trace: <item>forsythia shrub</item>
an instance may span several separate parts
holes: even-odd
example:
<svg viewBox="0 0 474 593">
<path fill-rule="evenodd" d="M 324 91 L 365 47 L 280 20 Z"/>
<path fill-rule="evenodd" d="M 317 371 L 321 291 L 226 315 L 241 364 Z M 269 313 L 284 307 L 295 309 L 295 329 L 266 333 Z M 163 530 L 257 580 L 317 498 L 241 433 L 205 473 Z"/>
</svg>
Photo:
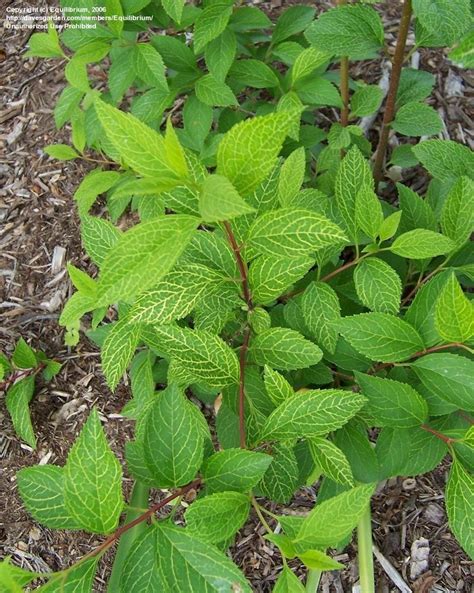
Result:
<svg viewBox="0 0 474 593">
<path fill-rule="evenodd" d="M 107 18 L 94 29 L 66 29 L 59 37 L 53 26 L 31 38 L 28 55 L 65 58 L 67 82 L 54 111 L 57 127 L 71 123 L 73 147 L 56 144 L 45 149 L 53 158 L 97 160 L 101 166 L 88 173 L 75 193 L 84 249 L 100 271 L 96 279 L 69 265 L 70 276 L 76 290 L 60 315 L 70 345 L 77 342 L 82 317 L 91 320 L 90 338 L 100 346 L 103 372 L 112 390 L 129 371 L 132 397 L 121 413 L 135 421 L 135 438 L 126 445 L 127 471 L 136 481 L 130 502 L 123 499 L 121 466 L 108 445 L 96 410 L 91 412 L 63 467 L 48 464 L 20 470 L 17 484 L 26 507 L 36 520 L 52 529 L 79 529 L 108 536 L 101 545 L 72 567 L 50 575 L 27 573 L 7 561 L 0 565 L 0 581 L 15 592 L 40 576 L 49 580 L 38 589 L 45 592 L 90 592 L 100 556 L 120 539 L 109 592 L 246 592 L 252 589 L 227 552 L 253 507 L 284 559 L 275 593 L 305 591 L 285 560 L 296 558 L 308 568 L 307 591 L 315 591 L 321 571 L 342 568 L 327 552 L 345 545 L 358 525 L 360 578 L 363 593 L 374 591 L 369 504 L 377 483 L 394 476 L 413 476 L 433 470 L 449 453 L 452 464 L 446 491 L 446 505 L 451 529 L 467 553 L 474 554 L 474 431 L 470 414 L 474 411 L 473 308 L 467 289 L 474 278 L 473 253 L 469 244 L 474 212 L 474 155 L 467 146 L 436 138 L 414 143 L 403 138 L 438 135 L 443 125 L 437 112 L 425 102 L 435 82 L 432 74 L 403 66 L 407 33 L 413 16 L 418 47 L 450 46 L 452 60 L 472 66 L 471 6 L 469 0 L 405 0 L 379 142 L 371 168 L 372 146 L 357 123 L 378 111 L 384 99 L 381 88 L 348 78 L 348 61 L 372 58 L 384 47 L 384 31 L 378 11 L 368 2 L 345 3 L 316 16 L 315 7 L 299 5 L 286 9 L 274 25 L 260 9 L 227 0 L 205 1 L 198 7 L 180 0 L 105 0 Z M 432 178 L 424 198 L 400 182 L 392 204 L 378 197 L 390 131 L 401 136 L 389 162 L 403 168 L 423 166 Z M 297 489 L 322 478 L 315 508 L 305 516 L 268 511 L 266 500 L 287 504 Z M 198 495 L 179 520 L 156 518 L 155 513 L 194 490 Z M 319 108 L 341 108 L 341 118 L 324 131 L 315 124 Z M 114 224 L 130 206 L 141 221 L 123 232 Z M 108 219 L 89 213 L 101 194 L 107 194 Z M 168 490 L 168 496 L 146 511 L 150 489 Z M 102 323 L 111 305 L 117 309 L 116 322 Z M 76 0 L 75 5 L 92 11 L 92 0 Z M 28 398 L 22 395 L 22 414 L 27 412 Z M 127 21 L 127 14 L 151 18 Z"/>
</svg>

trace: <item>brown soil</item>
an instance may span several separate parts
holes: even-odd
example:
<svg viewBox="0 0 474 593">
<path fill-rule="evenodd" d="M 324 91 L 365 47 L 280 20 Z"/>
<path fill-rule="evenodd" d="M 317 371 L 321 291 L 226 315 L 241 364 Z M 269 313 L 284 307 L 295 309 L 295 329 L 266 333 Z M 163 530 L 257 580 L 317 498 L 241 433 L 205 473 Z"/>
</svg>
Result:
<svg viewBox="0 0 474 593">
<path fill-rule="evenodd" d="M 112 394 L 102 379 L 97 348 L 84 337 L 74 350 L 63 346 L 63 330 L 56 323 L 62 307 L 72 290 L 64 264 L 69 261 L 82 268 L 93 270 L 81 247 L 72 195 L 88 168 L 79 161 L 63 163 L 49 159 L 41 150 L 47 144 L 69 141 L 69 130 L 56 131 L 51 111 L 64 85 L 63 62 L 22 58 L 30 33 L 5 30 L 0 50 L 1 144 L 0 171 L 2 186 L 0 194 L 0 350 L 10 354 L 19 336 L 65 365 L 59 375 L 49 384 L 40 384 L 31 405 L 32 419 L 38 439 L 38 448 L 33 452 L 16 438 L 1 395 L 0 402 L 0 555 L 12 555 L 14 563 L 38 571 L 58 570 L 71 564 L 100 543 L 100 537 L 83 533 L 55 532 L 36 524 L 22 507 L 15 485 L 15 474 L 20 468 L 38 463 L 62 464 L 71 445 L 91 407 L 96 404 L 101 413 L 110 443 L 119 458 L 123 460 L 123 444 L 131 435 L 130 423 L 117 415 L 129 396 L 128 386 L 122 385 Z M 434 591 L 471 591 L 474 569 L 448 529 L 443 504 L 443 492 L 449 466 L 447 462 L 430 474 L 411 480 L 390 480 L 372 502 L 375 544 L 412 590 L 419 593 Z M 458 70 L 447 61 L 442 51 L 421 50 L 421 66 L 437 75 L 437 88 L 431 101 L 440 111 L 446 124 L 445 136 L 474 147 L 472 116 L 469 107 L 473 89 L 473 74 Z M 233 551 L 235 558 L 253 584 L 255 591 L 270 591 L 281 565 L 277 550 L 264 539 L 256 522 L 252 522 L 240 533 Z M 348 565 L 342 573 L 325 573 L 320 591 L 348 592 L 357 580 L 356 549 L 352 544 L 337 557 Z M 415 583 L 410 578 L 410 550 L 414 542 L 423 537 L 430 541 L 429 568 Z M 382 68 L 380 60 L 363 64 L 352 72 L 353 76 L 377 82 Z M 316 489 L 307 487 L 296 496 L 289 510 L 308 510 L 314 502 Z M 94 591 L 103 592 L 112 557 L 109 553 L 100 564 Z M 377 591 L 385 592 L 398 590 L 377 561 Z M 398 19 L 394 1 L 385 12 L 391 46 Z M 459 95 L 447 96 L 446 83 L 457 76 L 462 85 Z M 287 2 L 260 2 L 273 15 Z M 0 0 L 1 16 L 12 1 Z M 416 171 L 407 176 L 407 182 L 417 185 Z M 316 1 L 318 8 L 329 2 Z M 127 477 L 125 486 L 128 491 L 131 482 Z"/>
</svg>

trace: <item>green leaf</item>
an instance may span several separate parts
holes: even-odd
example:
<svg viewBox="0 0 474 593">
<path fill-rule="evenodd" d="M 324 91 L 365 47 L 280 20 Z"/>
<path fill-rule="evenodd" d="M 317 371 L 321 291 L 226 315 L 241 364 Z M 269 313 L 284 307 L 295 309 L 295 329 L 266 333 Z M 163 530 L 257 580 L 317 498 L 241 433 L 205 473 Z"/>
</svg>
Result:
<svg viewBox="0 0 474 593">
<path fill-rule="evenodd" d="M 213 111 L 211 107 L 203 103 L 193 94 L 188 97 L 183 108 L 183 121 L 186 134 L 188 139 L 191 139 L 190 147 L 200 152 L 204 146 L 204 142 L 210 131 L 213 120 Z"/>
<path fill-rule="evenodd" d="M 89 216 L 84 216 L 81 221 L 81 236 L 83 245 L 87 253 L 93 262 L 101 266 L 108 253 L 116 244 L 122 235 L 122 232 L 109 221 L 95 217 Z"/>
<path fill-rule="evenodd" d="M 206 266 L 194 263 L 180 266 L 166 275 L 160 282 L 139 296 L 130 310 L 129 317 L 130 322 L 162 325 L 186 317 L 195 307 L 206 291 L 222 282 L 224 277 L 220 274 Z"/>
<path fill-rule="evenodd" d="M 116 323 L 108 333 L 102 346 L 101 353 L 102 370 L 105 376 L 108 385 L 112 391 L 115 389 L 127 368 L 132 358 L 139 341 L 140 333 L 140 326 L 130 322 L 129 318 L 125 317 Z"/>
<path fill-rule="evenodd" d="M 280 203 L 283 207 L 287 207 L 291 206 L 292 201 L 300 190 L 304 180 L 305 168 L 305 151 L 304 147 L 300 147 L 291 153 L 284 162 L 281 168 L 278 186 L 279 199 Z"/>
<path fill-rule="evenodd" d="M 245 493 L 251 490 L 258 482 L 262 477 L 272 461 L 272 457 L 262 453 L 231 448 L 216 453 L 207 459 L 202 469 L 202 474 L 206 487 L 206 491 L 210 493 L 216 492 L 229 491 L 241 492 Z"/>
<path fill-rule="evenodd" d="M 314 437 L 309 440 L 309 445 L 312 457 L 317 467 L 321 468 L 323 474 L 327 476 L 335 482 L 339 484 L 351 487 L 354 485 L 354 480 L 349 462 L 343 452 L 331 441 L 322 438 Z"/>
<path fill-rule="evenodd" d="M 408 136 L 428 136 L 438 134 L 442 129 L 442 122 L 438 113 L 430 106 L 426 104 L 417 102 L 408 102 L 397 111 L 395 119 L 391 125 L 393 129 L 401 134 Z"/>
<path fill-rule="evenodd" d="M 110 304 L 119 300 L 126 300 L 150 288 L 169 272 L 190 241 L 199 222 L 197 218 L 184 215 L 166 215 L 144 223 L 137 224 L 129 230 L 121 235 L 118 241 L 107 254 L 102 264 L 98 283 L 97 306 Z"/>
<path fill-rule="evenodd" d="M 295 282 L 305 275 L 308 270 L 314 265 L 314 259 L 305 255 L 293 258 L 289 258 L 267 255 L 259 257 L 252 262 L 249 271 L 249 283 L 254 303 L 261 304 L 268 304 L 280 296 Z"/>
<path fill-rule="evenodd" d="M 334 151 L 340 150 L 348 148 L 351 143 L 351 136 L 350 132 L 347 128 L 337 122 L 332 124 L 330 129 L 328 133 L 327 139 L 329 147 L 328 155 Z"/>
<path fill-rule="evenodd" d="M 356 419 L 346 424 L 334 434 L 334 442 L 346 456 L 350 464 L 354 478 L 357 482 L 368 483 L 379 480 L 379 467 L 377 458 L 372 444 L 368 438 L 366 426 Z"/>
<path fill-rule="evenodd" d="M 271 327 L 271 318 L 267 310 L 262 307 L 257 307 L 250 311 L 248 315 L 249 324 L 253 331 L 257 334 L 261 333 L 267 330 Z"/>
<path fill-rule="evenodd" d="M 124 94 L 134 82 L 136 76 L 135 55 L 134 47 L 130 46 L 122 49 L 122 50 L 114 55 L 108 74 L 108 86 L 112 100 L 117 103 L 122 100 Z"/>
<path fill-rule="evenodd" d="M 230 87 L 223 82 L 213 77 L 213 74 L 207 74 L 198 80 L 195 85 L 195 90 L 197 98 L 203 103 L 209 106 L 215 106 L 224 107 L 237 105 L 237 100 Z"/>
<path fill-rule="evenodd" d="M 62 91 L 62 92 L 54 108 L 54 118 L 56 127 L 59 129 L 69 120 L 70 120 L 73 114 L 76 110 L 84 94 L 83 92 L 78 89 L 68 86 Z"/>
<path fill-rule="evenodd" d="M 418 144 L 413 147 L 413 151 L 418 159 L 433 177 L 442 180 L 446 180 L 455 178 L 464 175 L 474 179 L 474 152 L 467 147 L 456 142 L 448 140 L 428 140 Z"/>
<path fill-rule="evenodd" d="M 195 23 L 194 34 L 194 50 L 196 54 L 200 53 L 208 43 L 217 38 L 225 29 L 232 13 L 232 7 L 223 2 L 221 3 L 214 3 L 207 6 L 204 9 L 198 16 Z"/>
<path fill-rule="evenodd" d="M 60 160 L 71 160 L 79 157 L 79 154 L 71 147 L 67 145 L 63 144 L 57 144 L 44 147 L 44 152 L 53 158 Z"/>
<path fill-rule="evenodd" d="M 65 505 L 64 496 L 64 468 L 53 465 L 39 465 L 21 469 L 17 474 L 18 489 L 24 505 L 36 521 L 52 529 L 80 529 L 79 523 L 72 518 Z"/>
<path fill-rule="evenodd" d="M 458 281 L 454 272 L 453 272 L 442 289 L 436 304 L 436 312 L 435 323 L 440 336 L 447 342 L 467 342 L 474 333 L 474 303 L 466 297 Z"/>
<path fill-rule="evenodd" d="M 408 384 L 389 379 L 371 376 L 356 371 L 355 376 L 363 395 L 367 397 L 368 402 L 364 408 L 363 413 L 367 413 L 376 426 L 386 426 L 398 428 L 408 428 L 422 424 L 426 420 L 428 413 L 428 408 L 426 403 L 419 393 Z"/>
<path fill-rule="evenodd" d="M 413 146 L 410 144 L 403 144 L 395 147 L 392 152 L 391 155 L 390 163 L 394 165 L 398 166 L 402 168 L 410 168 L 415 166 L 418 164 L 418 160 L 413 152 Z"/>
<path fill-rule="evenodd" d="M 334 325 L 340 318 L 340 306 L 338 297 L 334 290 L 327 284 L 322 282 L 312 282 L 306 289 L 303 295 L 301 303 L 305 324 L 317 343 L 333 354 L 334 353 L 338 337 L 338 333 Z"/>
<path fill-rule="evenodd" d="M 36 368 L 38 362 L 35 353 L 31 347 L 27 344 L 23 338 L 20 338 L 17 343 L 11 359 L 11 361 L 15 367 L 22 369 L 29 369 Z"/>
<path fill-rule="evenodd" d="M 449 353 L 434 353 L 422 357 L 411 364 L 412 369 L 426 388 L 431 391 L 442 399 L 455 405 L 460 409 L 474 410 L 474 362 L 465 357 Z"/>
<path fill-rule="evenodd" d="M 305 104 L 321 106 L 327 106 L 342 107 L 342 102 L 339 91 L 335 85 L 325 78 L 321 76 L 315 76 L 298 82 L 296 86 L 296 92 L 301 101 Z"/>
<path fill-rule="evenodd" d="M 422 25 L 423 29 L 436 40 L 435 45 L 451 45 L 457 41 L 468 28 L 471 21 L 471 5 L 469 0 L 413 0 L 413 10 L 418 22 Z"/>
<path fill-rule="evenodd" d="M 166 125 L 165 139 L 165 148 L 168 160 L 171 166 L 176 173 L 183 177 L 187 177 L 189 173 L 186 156 L 183 148 L 180 143 L 175 131 L 172 125 L 170 116 L 168 117 Z"/>
<path fill-rule="evenodd" d="M 168 92 L 168 85 L 165 73 L 165 67 L 161 56 L 155 48 L 149 43 L 139 43 L 135 45 L 133 57 L 136 75 L 148 85 L 159 89 L 165 92 Z"/>
<path fill-rule="evenodd" d="M 293 330 L 279 327 L 281 328 L 271 328 L 259 334 L 252 339 L 249 350 L 249 358 L 256 363 L 262 366 L 266 364 L 273 368 L 284 370 L 291 370 L 309 367 L 318 363 L 321 359 L 323 354 L 319 347 L 307 340 L 299 333 Z"/>
<path fill-rule="evenodd" d="M 452 466 L 446 489 L 446 508 L 450 527 L 463 548 L 469 556 L 474 557 L 474 477 L 465 470 L 460 463 L 455 461 Z"/>
<path fill-rule="evenodd" d="M 185 0 L 162 0 L 162 5 L 166 12 L 176 23 L 180 24 L 182 16 Z"/>
<path fill-rule="evenodd" d="M 401 211 L 396 211 L 389 215 L 383 222 L 379 230 L 379 236 L 381 241 L 384 241 L 394 236 L 397 231 L 400 221 L 402 213 Z"/>
<path fill-rule="evenodd" d="M 256 210 L 244 201 L 230 181 L 222 175 L 215 174 L 207 176 L 202 185 L 201 193 L 199 199 L 199 211 L 204 221 L 208 222 L 225 221 L 243 215 L 254 212 Z"/>
<path fill-rule="evenodd" d="M 4 593 L 22 593 L 23 589 L 21 588 L 27 585 L 32 581 L 41 575 L 38 573 L 27 571 L 15 565 L 10 562 L 11 556 L 7 556 L 0 561 L 0 580 Z"/>
<path fill-rule="evenodd" d="M 319 504 L 318 503 L 305 519 L 294 542 L 297 550 L 305 551 L 314 547 L 336 547 L 343 539 L 349 535 L 367 510 L 372 495 L 374 491 L 374 483 L 353 488 Z"/>
<path fill-rule="evenodd" d="M 474 68 L 474 31 L 470 31 L 462 38 L 458 44 L 449 54 L 449 59 L 462 68 Z"/>
<path fill-rule="evenodd" d="M 65 77 L 71 86 L 79 89 L 85 93 L 87 93 L 91 90 L 89 82 L 87 68 L 85 63 L 80 60 L 76 60 L 74 57 L 67 62 L 65 69 Z"/>
<path fill-rule="evenodd" d="M 74 55 L 74 59 L 82 62 L 86 64 L 97 62 L 99 62 L 108 55 L 111 47 L 110 44 L 104 41 L 96 40 L 98 41 L 92 41 L 83 46 L 76 51 Z"/>
<path fill-rule="evenodd" d="M 275 405 L 279 405 L 294 395 L 294 391 L 292 386 L 288 382 L 281 374 L 271 368 L 267 365 L 265 365 L 264 378 L 265 389 L 269 397 Z"/>
<path fill-rule="evenodd" d="M 474 182 L 466 176 L 463 176 L 458 179 L 449 192 L 444 203 L 441 213 L 441 224 L 444 234 L 451 238 L 458 246 L 468 240 L 473 230 L 474 224 Z"/>
<path fill-rule="evenodd" d="M 187 530 L 178 528 L 168 523 L 163 522 L 149 528 L 137 538 L 125 562 L 121 584 L 122 590 L 132 593 L 153 593 L 159 591 L 192 591 L 196 593 L 220 593 L 237 588 L 242 593 L 251 593 L 251 589 L 241 572 L 224 553 L 192 536 Z"/>
<path fill-rule="evenodd" d="M 401 280 L 396 271 L 389 264 L 378 258 L 373 257 L 362 260 L 357 266 L 354 273 L 354 281 L 357 294 L 362 303 L 368 308 L 374 311 L 385 313 L 397 314 L 399 310 L 402 290 L 402 285 Z"/>
<path fill-rule="evenodd" d="M 29 50 L 24 55 L 24 57 L 38 57 L 47 58 L 64 57 L 64 54 L 60 46 L 57 33 L 53 27 L 49 27 L 48 33 L 35 33 L 30 37 L 28 42 L 29 46 Z"/>
<path fill-rule="evenodd" d="M 268 418 L 263 428 L 260 436 L 261 440 L 276 439 L 286 439 L 306 437 L 322 436 L 341 427 L 360 410 L 367 400 L 360 395 L 341 390 L 328 389 L 326 390 L 311 390 L 297 393 L 291 398 L 284 401 Z"/>
<path fill-rule="evenodd" d="M 85 176 L 79 186 L 74 195 L 74 199 L 77 203 L 79 215 L 82 217 L 87 214 L 99 195 L 109 190 L 120 178 L 120 174 L 116 171 L 104 171 L 100 169 L 95 169 Z"/>
<path fill-rule="evenodd" d="M 355 195 L 355 221 L 358 227 L 373 240 L 378 236 L 384 220 L 381 202 L 371 186 L 364 186 Z"/>
<path fill-rule="evenodd" d="M 187 530 L 193 535 L 202 540 L 209 543 L 217 543 L 225 541 L 232 537 L 245 523 L 249 514 L 249 499 L 248 495 L 235 492 L 218 492 L 195 501 L 188 509 L 185 514 Z"/>
<path fill-rule="evenodd" d="M 229 72 L 229 76 L 233 78 L 240 83 L 250 87 L 261 89 L 275 87 L 279 85 L 279 81 L 276 75 L 270 67 L 261 61 L 253 59 L 235 60 Z"/>
<path fill-rule="evenodd" d="M 272 23 L 263 10 L 257 8 L 252 6 L 244 5 L 245 6 L 236 7 L 230 20 L 230 25 L 235 32 L 242 32 L 257 29 L 267 28 L 271 27 Z"/>
<path fill-rule="evenodd" d="M 28 405 L 34 395 L 35 380 L 34 376 L 30 375 L 18 381 L 11 387 L 7 391 L 5 401 L 7 409 L 11 417 L 16 434 L 34 449 L 36 448 L 36 439 L 32 425 Z"/>
<path fill-rule="evenodd" d="M 402 475 L 404 475 L 410 456 L 410 450 L 411 446 L 409 430 L 405 429 L 385 427 L 379 433 L 376 443 L 375 451 L 379 464 L 379 479 L 381 480 Z"/>
<path fill-rule="evenodd" d="M 395 254 L 409 259 L 421 259 L 430 258 L 449 253 L 455 248 L 455 243 L 449 238 L 436 232 L 425 229 L 415 229 L 398 236 L 390 247 L 390 251 Z"/>
<path fill-rule="evenodd" d="M 272 455 L 273 459 L 260 482 L 257 486 L 257 491 L 270 500 L 281 503 L 288 503 L 299 485 L 299 470 L 294 448 L 282 443 L 275 443 L 272 448 Z"/>
<path fill-rule="evenodd" d="M 205 49 L 205 59 L 206 65 L 211 75 L 218 81 L 224 82 L 227 75 L 236 55 L 237 47 L 236 37 L 233 31 L 227 27 L 221 34 L 207 45 Z"/>
<path fill-rule="evenodd" d="M 384 362 L 399 362 L 405 360 L 419 351 L 424 350 L 424 345 L 417 331 L 405 321 L 386 313 L 373 312 L 355 315 L 342 318 L 338 324 L 338 329 L 345 339 L 359 352 L 373 360 Z"/>
<path fill-rule="evenodd" d="M 424 70 L 420 70 L 411 68 L 402 68 L 401 76 L 396 99 L 396 107 L 399 108 L 407 103 L 411 102 L 422 101 L 431 94 L 435 81 L 435 76 L 431 73 Z"/>
<path fill-rule="evenodd" d="M 131 389 L 133 397 L 133 400 L 140 404 L 149 401 L 153 395 L 155 388 L 155 381 L 153 377 L 153 369 L 152 365 L 154 359 L 153 354 L 146 350 L 138 353 L 134 358 L 131 365 L 130 372 Z"/>
<path fill-rule="evenodd" d="M 173 363 L 178 363 L 179 367 L 174 368 L 177 377 L 183 384 L 202 383 L 209 386 L 218 388 L 238 382 L 239 374 L 239 366 L 237 356 L 229 346 L 218 336 L 206 331 L 193 330 L 174 326 L 163 325 L 156 327 L 143 336 L 148 345 L 159 352 L 163 352 L 169 356 Z"/>
<path fill-rule="evenodd" d="M 349 232 L 351 238 L 356 239 L 356 199 L 361 188 L 373 189 L 374 185 L 372 173 L 367 162 L 358 148 L 355 146 L 349 150 L 339 166 L 336 177 L 335 186 L 335 196 L 336 202 L 343 220 Z"/>
<path fill-rule="evenodd" d="M 273 46 L 304 30 L 312 21 L 315 13 L 315 9 L 309 6 L 301 5 L 303 6 L 293 6 L 285 10 L 279 17 L 272 35 L 272 44 Z"/>
<path fill-rule="evenodd" d="M 397 187 L 399 198 L 399 206 L 402 212 L 400 227 L 401 232 L 409 231 L 420 228 L 436 231 L 437 226 L 434 214 L 428 202 L 419 196 L 416 192 L 398 182 Z"/>
<path fill-rule="evenodd" d="M 312 45 L 338 56 L 348 56 L 355 59 L 360 59 L 374 56 L 382 47 L 384 42 L 384 32 L 382 23 L 378 14 L 373 8 L 359 4 L 355 6 L 340 6 L 322 13 L 317 20 L 312 23 L 305 32 L 305 36 Z"/>
<path fill-rule="evenodd" d="M 96 570 L 98 562 L 98 558 L 92 558 L 72 566 L 71 568 L 56 574 L 51 578 L 47 584 L 36 590 L 42 593 L 89 593 L 92 589 Z"/>
<path fill-rule="evenodd" d="M 164 178 L 176 179 L 176 174 L 168 160 L 164 140 L 160 134 L 140 121 L 130 114 L 122 112 L 98 99 L 94 103 L 95 109 L 106 136 L 125 163 L 138 173 L 146 177 L 153 177 L 160 181 Z"/>
<path fill-rule="evenodd" d="M 96 409 L 94 408 L 69 453 L 64 470 L 64 497 L 66 508 L 70 515 L 83 529 L 95 533 L 107 534 L 115 530 L 118 524 L 124 503 L 122 492 L 122 472 L 120 464 L 107 443 L 105 435 Z"/>
<path fill-rule="evenodd" d="M 290 83 L 292 87 L 300 80 L 310 75 L 313 71 L 329 61 L 331 55 L 326 52 L 316 49 L 312 47 L 308 47 L 303 50 L 296 58 L 289 72 Z"/>
<path fill-rule="evenodd" d="M 219 145 L 217 153 L 217 173 L 225 176 L 231 181 L 243 197 L 255 190 L 260 183 L 267 177 L 275 165 L 284 140 L 296 115 L 286 111 L 246 120 L 232 127 L 230 131 L 226 133 Z"/>
<path fill-rule="evenodd" d="M 339 227 L 324 216 L 318 213 L 303 209 L 283 208 L 265 213 L 258 217 L 250 229 L 247 240 L 247 247 L 265 255 L 287 257 L 299 257 L 311 254 L 324 247 L 343 243 L 347 240 L 343 232 Z"/>
<path fill-rule="evenodd" d="M 158 34 L 152 36 L 150 40 L 152 45 L 156 48 L 167 66 L 178 72 L 187 73 L 197 73 L 196 63 L 196 59 L 192 50 L 185 42 L 177 37 L 169 35 L 162 35 Z"/>
<path fill-rule="evenodd" d="M 194 479 L 203 459 L 203 437 L 195 417 L 191 410 L 192 404 L 187 401 L 183 393 L 176 384 L 171 384 L 161 392 L 155 400 L 147 416 L 144 438 L 144 451 L 146 464 L 157 484 L 162 488 L 168 488 L 182 486 L 190 482 Z"/>
<path fill-rule="evenodd" d="M 344 565 L 334 560 L 329 556 L 323 552 L 319 550 L 310 550 L 303 553 L 298 554 L 299 559 L 303 562 L 304 565 L 310 569 L 324 571 L 344 569 Z"/>
<path fill-rule="evenodd" d="M 301 582 L 292 571 L 288 566 L 284 566 L 280 574 L 273 590 L 273 593 L 305 593 L 305 588 Z"/>
<path fill-rule="evenodd" d="M 383 90 L 377 85 L 365 85 L 358 88 L 353 95 L 350 102 L 352 116 L 362 117 L 370 115 L 377 112 L 383 100 Z"/>
</svg>

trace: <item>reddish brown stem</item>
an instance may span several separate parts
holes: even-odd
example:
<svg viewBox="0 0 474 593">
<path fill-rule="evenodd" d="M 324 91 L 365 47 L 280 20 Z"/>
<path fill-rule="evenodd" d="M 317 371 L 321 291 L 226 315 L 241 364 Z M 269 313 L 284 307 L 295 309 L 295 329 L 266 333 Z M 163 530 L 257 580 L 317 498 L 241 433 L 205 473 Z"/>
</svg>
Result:
<svg viewBox="0 0 474 593">
<path fill-rule="evenodd" d="M 441 433 L 436 430 L 425 424 L 422 424 L 421 427 L 424 430 L 432 434 L 441 440 L 448 446 L 452 443 L 457 439 L 453 439 Z"/>
<path fill-rule="evenodd" d="M 464 348 L 464 346 L 462 343 L 454 342 L 452 343 L 444 344 L 431 347 L 427 349 L 419 351 L 410 356 L 408 360 L 413 360 L 422 356 L 455 347 Z M 387 361 L 387 363 L 381 363 L 374 366 L 372 372 L 373 373 L 377 372 L 385 368 L 389 368 L 395 364 Z"/>
<path fill-rule="evenodd" d="M 403 8 L 393 61 L 389 87 L 381 131 L 379 141 L 376 152 L 373 174 L 376 184 L 380 182 L 383 176 L 382 172 L 387 148 L 390 130 L 390 125 L 394 119 L 396 107 L 396 98 L 399 85 L 402 67 L 404 60 L 405 50 L 412 12 L 412 0 L 405 0 Z"/>
<path fill-rule="evenodd" d="M 341 110 L 341 125 L 345 127 L 348 125 L 349 119 L 349 59 L 346 55 L 340 58 L 340 90 L 343 106 Z M 348 0 L 336 0 L 336 5 L 341 6 L 346 4 Z"/>
<path fill-rule="evenodd" d="M 248 322 L 244 329 L 243 338 L 243 342 L 240 350 L 239 361 L 240 372 L 239 383 L 239 400 L 238 404 L 239 412 L 239 424 L 240 448 L 246 448 L 245 411 L 245 383 L 246 357 L 249 345 L 251 330 Z M 246 303 L 249 312 L 253 310 L 254 306 L 252 300 L 248 279 L 248 270 L 241 254 L 241 249 L 236 240 L 229 222 L 225 220 L 224 226 L 229 243 L 233 251 L 239 271 L 242 288 L 243 297 Z"/>
<path fill-rule="evenodd" d="M 44 367 L 44 363 L 40 363 L 36 368 L 27 369 L 14 371 L 6 380 L 0 383 L 0 392 L 6 392 L 16 382 L 29 376 L 38 374 Z"/>
<path fill-rule="evenodd" d="M 185 494 L 194 488 L 198 487 L 200 483 L 200 479 L 197 479 L 189 484 L 181 488 L 158 503 L 154 505 L 141 515 L 132 521 L 120 527 L 101 544 L 85 556 L 81 558 L 80 562 L 84 561 L 102 554 L 104 552 L 116 542 L 123 534 L 139 524 L 149 519 L 153 515 L 175 499 Z"/>
</svg>

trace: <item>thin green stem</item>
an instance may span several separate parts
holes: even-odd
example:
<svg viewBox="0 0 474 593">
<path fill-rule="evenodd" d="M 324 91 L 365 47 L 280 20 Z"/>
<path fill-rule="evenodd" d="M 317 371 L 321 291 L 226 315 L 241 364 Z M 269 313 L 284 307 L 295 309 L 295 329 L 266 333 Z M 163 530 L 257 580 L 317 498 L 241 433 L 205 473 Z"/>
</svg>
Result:
<svg viewBox="0 0 474 593">
<path fill-rule="evenodd" d="M 262 510 L 266 510 L 261 508 L 254 495 L 252 493 L 251 498 L 251 502 L 258 517 L 260 521 L 268 533 L 273 533 L 273 530 L 268 523 L 262 513 Z"/>
<path fill-rule="evenodd" d="M 318 589 L 320 581 L 322 575 L 322 571 L 315 569 L 309 569 L 307 574 L 306 583 L 305 589 L 307 593 L 316 593 Z"/>
<path fill-rule="evenodd" d="M 372 545 L 372 537 L 371 514 L 370 507 L 368 507 L 366 512 L 360 520 L 357 529 L 358 555 L 359 574 L 360 582 L 360 588 L 362 593 L 375 593 L 375 584 L 373 558 Z"/>
</svg>

